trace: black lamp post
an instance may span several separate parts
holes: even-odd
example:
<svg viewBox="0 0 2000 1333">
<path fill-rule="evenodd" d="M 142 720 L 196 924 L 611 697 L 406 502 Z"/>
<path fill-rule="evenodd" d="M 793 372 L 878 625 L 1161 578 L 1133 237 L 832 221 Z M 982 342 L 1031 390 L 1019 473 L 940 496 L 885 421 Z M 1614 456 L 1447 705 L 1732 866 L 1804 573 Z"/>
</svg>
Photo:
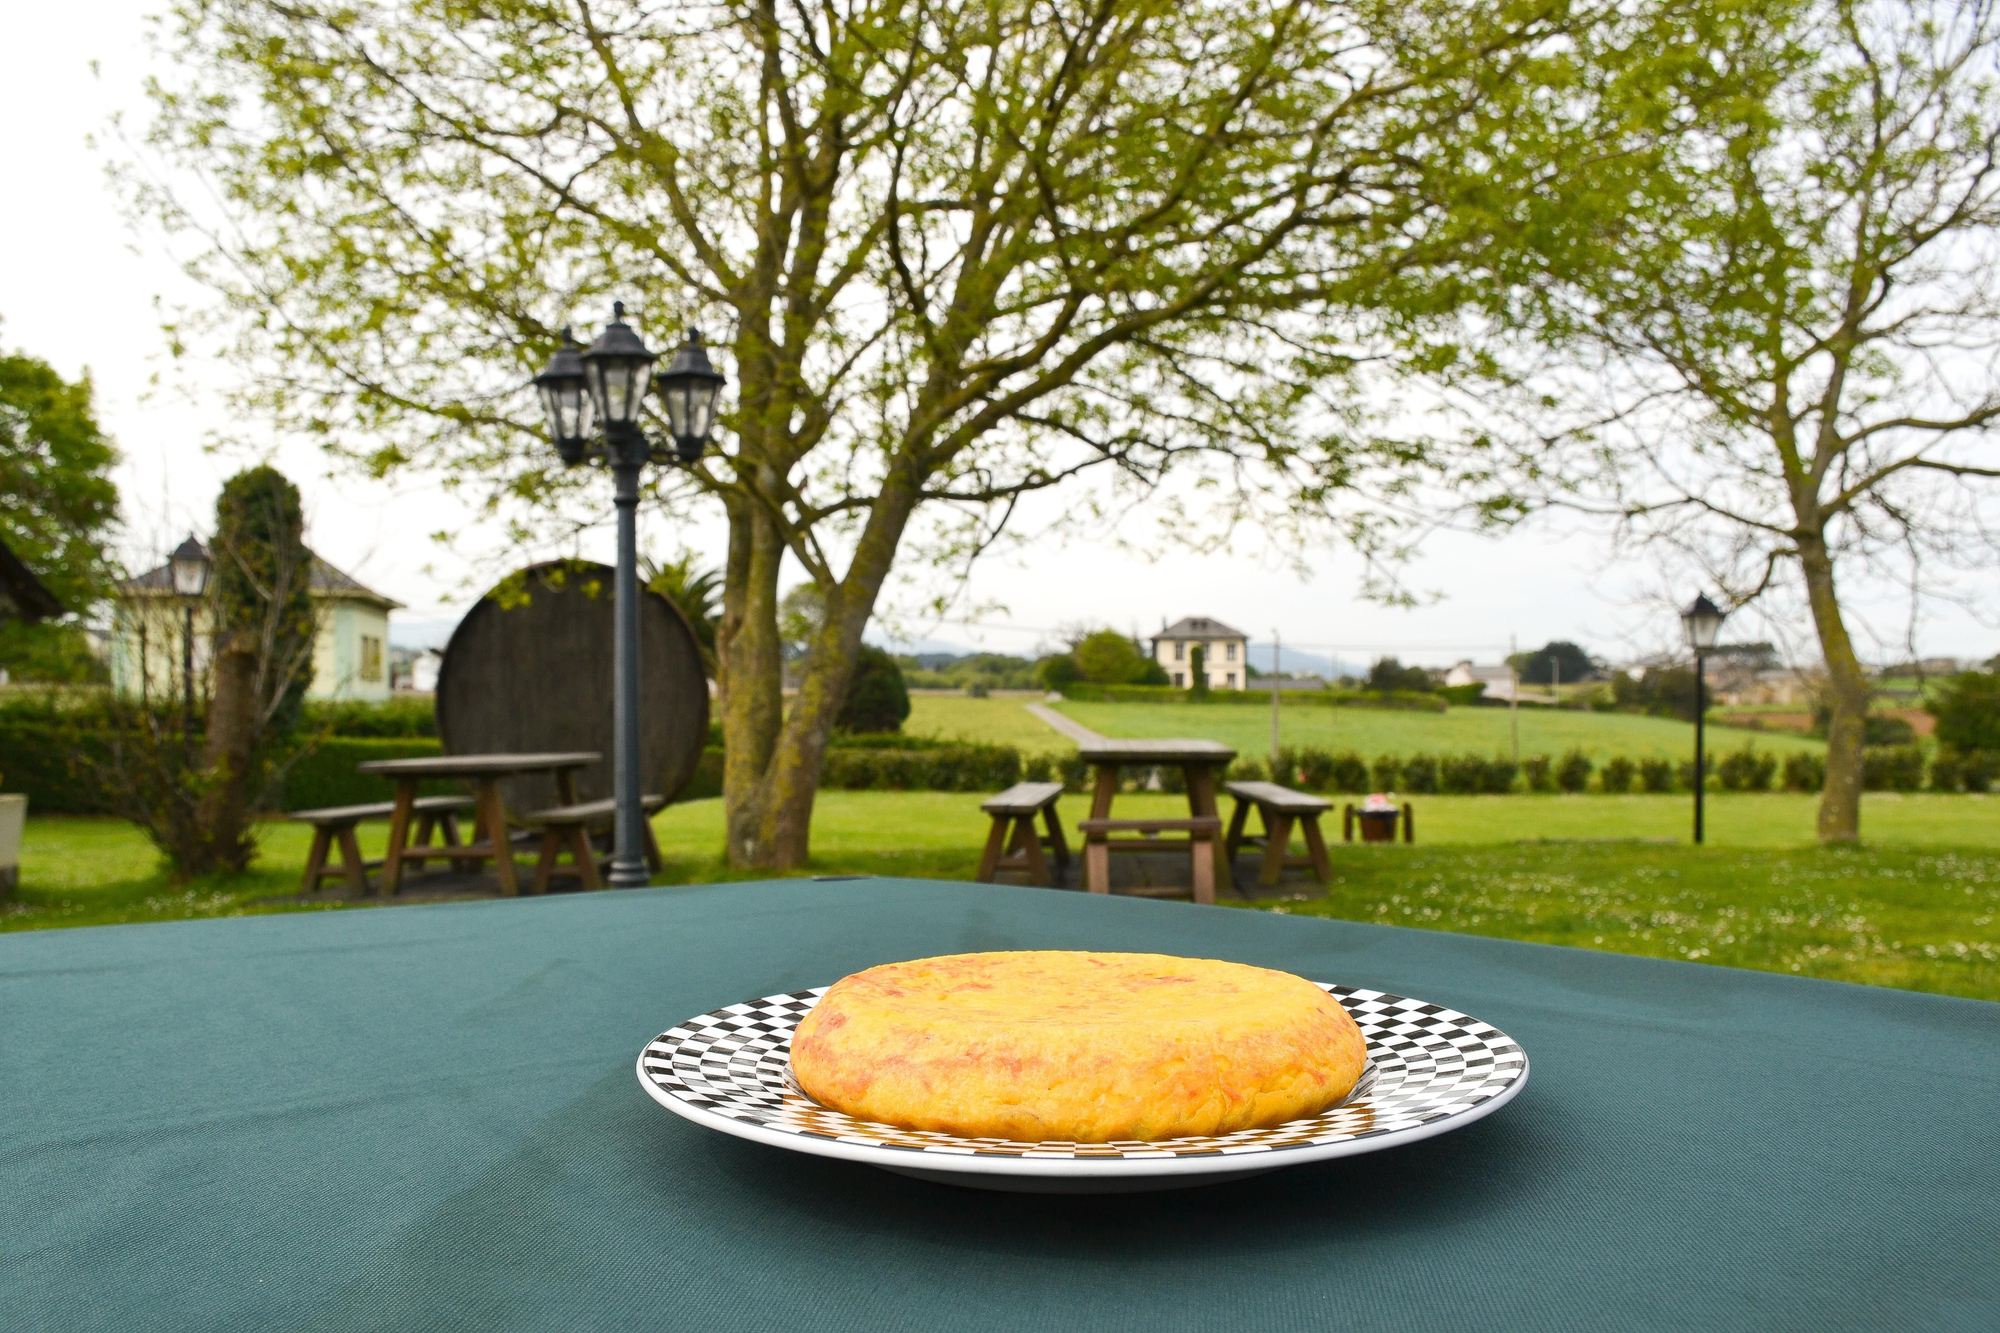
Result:
<svg viewBox="0 0 2000 1333">
<path fill-rule="evenodd" d="M 1694 826 L 1693 842 L 1698 845 L 1704 842 L 1704 802 L 1705 780 L 1704 739 L 1705 702 L 1704 691 L 1704 654 L 1715 646 L 1725 614 L 1702 593 L 1681 616 L 1687 642 L 1694 653 L 1696 690 L 1695 705 Z"/>
<path fill-rule="evenodd" d="M 174 592 L 183 599 L 184 609 L 183 671 L 184 705 L 190 717 L 193 712 L 193 652 L 195 607 L 205 592 L 212 564 L 209 553 L 192 534 L 169 556 L 169 571 Z"/>
<path fill-rule="evenodd" d="M 618 522 L 615 592 L 614 705 L 614 774 L 616 809 L 613 856 L 608 881 L 615 887 L 643 886 L 649 879 L 643 853 L 638 685 L 639 673 L 636 548 L 636 513 L 641 469 L 649 461 L 697 461 L 713 425 L 715 404 L 725 377 L 711 366 L 698 329 L 691 331 L 662 375 L 652 375 L 656 356 L 624 321 L 624 303 L 614 303 L 614 319 L 589 349 L 580 351 L 565 328 L 563 342 L 535 382 L 543 402 L 554 446 L 567 466 L 601 458 L 613 472 Z M 647 437 L 640 422 L 646 392 L 656 384 L 665 402 L 673 450 L 658 449 Z"/>
</svg>

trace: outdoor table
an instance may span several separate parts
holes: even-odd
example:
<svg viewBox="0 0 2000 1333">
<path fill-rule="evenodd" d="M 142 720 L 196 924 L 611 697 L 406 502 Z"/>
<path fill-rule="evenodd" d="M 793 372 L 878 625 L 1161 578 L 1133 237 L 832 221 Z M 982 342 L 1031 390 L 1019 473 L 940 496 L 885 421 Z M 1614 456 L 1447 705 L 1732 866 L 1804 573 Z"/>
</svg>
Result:
<svg viewBox="0 0 2000 1333">
<path fill-rule="evenodd" d="M 507 778 L 546 771 L 555 777 L 562 805 L 575 804 L 574 771 L 601 760 L 597 752 L 467 754 L 362 762 L 357 771 L 388 777 L 395 783 L 396 794 L 380 881 L 382 896 L 394 896 L 399 890 L 405 861 L 470 860 L 475 871 L 483 860 L 492 859 L 502 895 L 513 896 L 520 892 L 505 809 L 498 784 Z M 407 846 L 411 814 L 421 782 L 439 779 L 463 780 L 476 788 L 472 838 L 467 843 L 413 849 Z"/>
<path fill-rule="evenodd" d="M 1220 772 L 1237 757 L 1234 749 L 1217 741 L 1197 739 L 1104 740 L 1080 744 L 1079 756 L 1097 770 L 1089 820 L 1106 820 L 1118 790 L 1121 770 L 1126 767 L 1181 767 L 1191 817 L 1220 819 L 1217 796 Z M 1215 886 L 1226 891 L 1233 886 L 1229 858 L 1221 837 L 1214 842 Z M 1125 839 L 1111 842 L 1111 850 L 1152 850 L 1158 839 Z"/>
<path fill-rule="evenodd" d="M 813 1329 L 1068 1330 L 1982 1329 L 2000 1325 L 2000 1005 L 1707 966 L 1219 907 L 991 885 L 866 879 L 728 884 L 0 935 L 0 1325 L 21 1329 Z M 1420 1143 L 1185 1192 L 1094 1197 L 1011 1195 L 946 1187 L 727 1138 L 667 1114 L 639 1089 L 633 1067 L 645 1042 L 684 1018 L 739 1000 L 805 988 L 881 962 L 972 949 L 1114 948 L 1226 958 L 1429 999 L 1492 1021 L 1525 1045 L 1533 1072 L 1521 1096 L 1480 1122 Z"/>
</svg>

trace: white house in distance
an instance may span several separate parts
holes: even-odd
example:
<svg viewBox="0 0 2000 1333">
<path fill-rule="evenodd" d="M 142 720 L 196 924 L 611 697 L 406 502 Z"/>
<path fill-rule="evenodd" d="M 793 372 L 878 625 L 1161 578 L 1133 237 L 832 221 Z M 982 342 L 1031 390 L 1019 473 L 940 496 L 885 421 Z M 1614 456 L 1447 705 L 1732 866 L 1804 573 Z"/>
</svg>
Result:
<svg viewBox="0 0 2000 1333">
<path fill-rule="evenodd" d="M 388 613 L 403 604 L 369 589 L 313 554 L 310 591 L 318 620 L 310 698 L 345 700 L 387 700 L 391 689 L 387 659 Z M 165 565 L 120 584 L 109 645 L 112 688 L 123 694 L 149 693 L 171 697 L 179 694 L 188 602 L 174 591 L 171 565 Z M 205 670 L 209 659 L 209 616 L 206 604 L 194 602 L 194 664 L 197 671 Z"/>
<path fill-rule="evenodd" d="M 1474 684 L 1484 684 L 1483 698 L 1509 701 L 1514 698 L 1515 680 L 1513 670 L 1505 665 L 1491 666 L 1475 665 L 1468 661 L 1462 661 L 1451 668 L 1442 681 L 1446 687 L 1456 687 Z"/>
<path fill-rule="evenodd" d="M 1198 645 L 1203 647 L 1208 689 L 1242 689 L 1247 681 L 1247 635 L 1216 620 L 1203 617 L 1187 617 L 1167 627 L 1150 639 L 1154 658 L 1168 674 L 1172 684 L 1180 688 L 1190 688 L 1193 650 Z"/>
</svg>

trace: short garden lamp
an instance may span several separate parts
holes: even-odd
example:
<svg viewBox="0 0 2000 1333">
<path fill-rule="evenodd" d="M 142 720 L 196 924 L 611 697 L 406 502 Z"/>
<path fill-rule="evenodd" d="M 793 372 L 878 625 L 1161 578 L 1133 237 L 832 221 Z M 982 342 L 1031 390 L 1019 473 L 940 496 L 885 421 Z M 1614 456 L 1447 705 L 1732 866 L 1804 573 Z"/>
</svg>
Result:
<svg viewBox="0 0 2000 1333">
<path fill-rule="evenodd" d="M 1702 593 L 1681 616 L 1685 635 L 1695 659 L 1695 710 L 1694 817 L 1693 842 L 1698 845 L 1704 841 L 1704 804 L 1705 782 L 1704 737 L 1705 708 L 1703 655 L 1715 647 L 1725 613 Z"/>
<path fill-rule="evenodd" d="M 1687 643 L 1698 655 L 1714 648 L 1725 614 L 1703 594 L 1697 597 L 1692 605 L 1681 614 Z"/>
<path fill-rule="evenodd" d="M 212 564 L 209 554 L 203 545 L 191 534 L 169 557 L 169 569 L 174 593 L 192 599 L 201 597 L 205 592 Z"/>
<path fill-rule="evenodd" d="M 625 305 L 614 302 L 614 317 L 588 349 L 579 349 L 566 327 L 556 351 L 534 382 L 547 418 L 552 443 L 567 466 L 597 458 L 608 464 L 613 476 L 618 528 L 614 613 L 614 849 L 608 882 L 619 887 L 645 884 L 649 877 L 643 856 L 638 703 L 639 656 L 636 526 L 640 471 L 649 460 L 694 462 L 701 456 L 713 424 L 716 400 L 724 378 L 710 363 L 698 331 L 689 334 L 663 375 L 654 377 L 655 354 L 625 321 Z M 672 450 L 653 447 L 642 424 L 646 394 L 656 386 L 664 397 Z"/>
<path fill-rule="evenodd" d="M 193 708 L 193 670 L 194 606 L 207 590 L 212 564 L 210 554 L 192 534 L 170 554 L 168 567 L 173 591 L 184 600 L 183 683 L 184 706 L 191 715 Z"/>
</svg>

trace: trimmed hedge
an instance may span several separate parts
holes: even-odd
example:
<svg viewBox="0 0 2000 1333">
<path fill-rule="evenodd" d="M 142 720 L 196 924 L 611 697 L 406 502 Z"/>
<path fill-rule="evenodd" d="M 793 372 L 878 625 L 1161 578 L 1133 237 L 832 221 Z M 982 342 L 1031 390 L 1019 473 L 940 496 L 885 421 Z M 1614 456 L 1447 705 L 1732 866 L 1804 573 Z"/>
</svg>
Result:
<svg viewBox="0 0 2000 1333">
<path fill-rule="evenodd" d="M 1063 685 L 1060 692 L 1066 700 L 1081 702 L 1142 702 L 1269 706 L 1272 691 L 1253 687 L 1237 690 L 1213 689 L 1196 699 L 1193 691 L 1169 686 L 1103 685 L 1078 682 Z M 1449 704 L 1444 692 L 1320 690 L 1279 690 L 1283 702 L 1316 705 L 1444 712 Z"/>
<path fill-rule="evenodd" d="M 335 736 L 322 741 L 316 748 L 296 759 L 284 774 L 279 805 L 289 811 L 385 801 L 394 797 L 394 786 L 388 779 L 355 771 L 358 764 L 365 761 L 438 756 L 443 753 L 442 744 L 434 738 L 413 737 L 387 738 Z M 421 784 L 421 794 L 460 794 L 463 789 L 459 783 L 443 781 Z"/>
<path fill-rule="evenodd" d="M 114 814 L 111 803 L 80 762 L 84 751 L 101 760 L 104 756 L 104 732 L 64 722 L 6 719 L 0 722 L 0 791 L 27 794 L 29 814 Z"/>
<path fill-rule="evenodd" d="M 1022 779 L 1022 753 L 1014 746 L 965 743 L 922 749 L 828 749 L 823 760 L 820 785 L 824 789 L 861 790 L 923 790 L 976 792 L 1005 788 Z"/>
</svg>

